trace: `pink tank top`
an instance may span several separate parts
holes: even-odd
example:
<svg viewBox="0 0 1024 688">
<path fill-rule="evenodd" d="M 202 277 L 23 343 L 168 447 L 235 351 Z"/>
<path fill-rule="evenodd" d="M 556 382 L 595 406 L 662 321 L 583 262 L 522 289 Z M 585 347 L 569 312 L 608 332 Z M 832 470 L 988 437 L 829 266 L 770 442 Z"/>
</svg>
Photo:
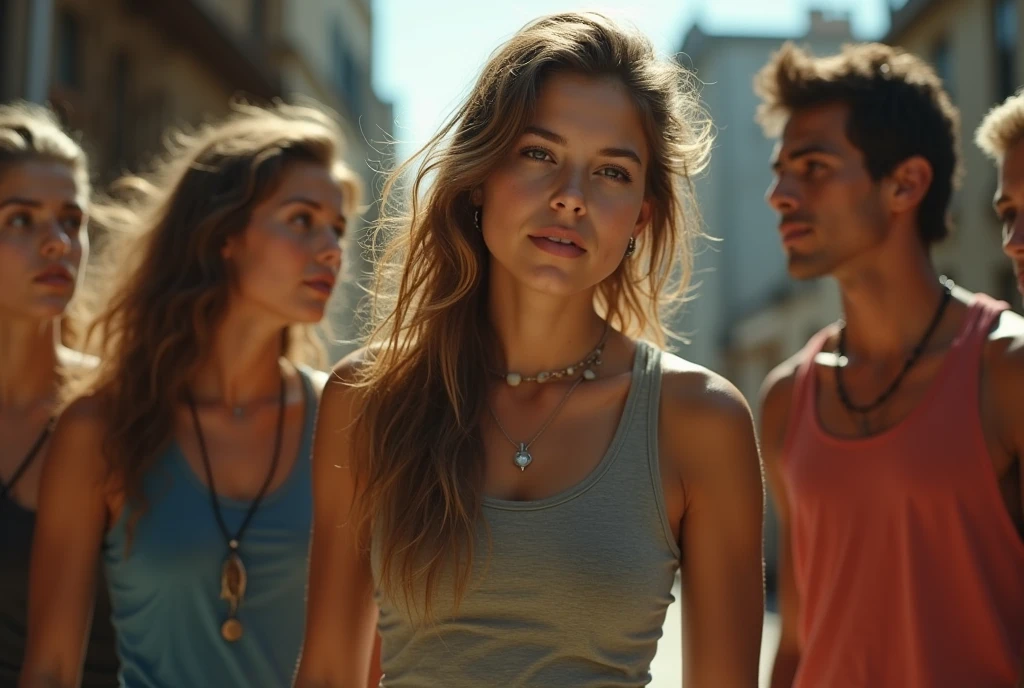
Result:
<svg viewBox="0 0 1024 688">
<path fill-rule="evenodd" d="M 1007 305 L 978 294 L 926 397 L 906 419 L 885 432 L 863 439 L 840 439 L 828 434 L 819 424 L 814 359 L 828 339 L 828 328 L 808 342 L 796 379 L 791 417 L 785 441 L 783 468 L 790 506 L 792 558 L 800 603 L 799 633 L 802 654 L 794 688 L 1004 688 L 1015 685 L 1024 651 L 1024 546 L 1003 503 L 983 434 L 979 408 L 979 385 L 982 350 L 995 319 Z"/>
</svg>

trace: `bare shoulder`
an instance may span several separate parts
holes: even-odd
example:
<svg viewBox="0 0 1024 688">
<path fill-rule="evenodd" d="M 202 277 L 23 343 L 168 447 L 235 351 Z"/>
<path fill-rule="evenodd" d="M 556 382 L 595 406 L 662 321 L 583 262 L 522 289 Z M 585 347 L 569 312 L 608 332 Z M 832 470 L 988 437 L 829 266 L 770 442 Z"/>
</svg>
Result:
<svg viewBox="0 0 1024 688">
<path fill-rule="evenodd" d="M 327 419 L 338 421 L 355 419 L 361 406 L 361 401 L 365 398 L 366 388 L 361 384 L 365 370 L 372 360 L 372 352 L 364 347 L 347 355 L 333 367 L 330 373 L 325 375 L 324 385 L 321 397 L 320 410 L 321 424 Z"/>
<path fill-rule="evenodd" d="M 90 394 L 76 398 L 67 405 L 58 417 L 57 429 L 65 436 L 72 436 L 77 439 L 96 438 L 102 436 L 106 428 L 105 414 L 100 396 L 95 394 Z"/>
<path fill-rule="evenodd" d="M 661 424 L 660 433 L 664 449 L 669 451 L 684 475 L 707 462 L 720 463 L 729 457 L 749 455 L 751 447 L 756 460 L 756 443 L 749 405 L 738 389 L 722 376 L 703 367 L 670 354 L 664 354 L 662 361 Z"/>
<path fill-rule="evenodd" d="M 82 476 L 83 472 L 98 476 L 106 474 L 106 463 L 102 449 L 106 440 L 107 422 L 101 398 L 96 395 L 86 395 L 74 400 L 59 414 L 47 454 L 46 465 L 54 465 Z"/>
<path fill-rule="evenodd" d="M 690 487 L 690 496 L 728 484 L 732 485 L 745 484 L 755 491 L 760 488 L 760 459 L 749 405 L 738 389 L 722 376 L 703 367 L 670 354 L 663 354 L 660 426 L 661 453 L 673 464 L 684 484 Z"/>
<path fill-rule="evenodd" d="M 750 412 L 747 401 L 736 387 L 722 376 L 702 366 L 685 360 L 673 354 L 664 353 L 662 357 L 662 406 L 671 415 L 682 414 L 697 421 L 721 424 L 749 422 Z"/>
</svg>

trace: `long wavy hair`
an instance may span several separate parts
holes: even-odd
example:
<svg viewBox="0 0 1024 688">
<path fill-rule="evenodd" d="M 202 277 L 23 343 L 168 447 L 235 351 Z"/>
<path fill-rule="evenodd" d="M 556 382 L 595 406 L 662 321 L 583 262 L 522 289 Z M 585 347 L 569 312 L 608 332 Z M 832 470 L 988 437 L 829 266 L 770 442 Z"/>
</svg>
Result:
<svg viewBox="0 0 1024 688">
<path fill-rule="evenodd" d="M 356 383 L 366 401 L 356 427 L 354 454 L 360 484 L 353 510 L 354 523 L 374 541 L 384 593 L 431 618 L 431 601 L 443 576 L 451 575 L 455 605 L 459 604 L 469 580 L 474 551 L 474 534 L 481 515 L 483 446 L 478 422 L 485 407 L 485 371 L 497 365 L 500 349 L 486 315 L 489 253 L 474 226 L 471 194 L 503 160 L 531 120 L 544 78 L 558 71 L 619 78 L 628 88 L 640 113 L 652 157 L 645 183 L 654 214 L 637 241 L 636 253 L 595 289 L 595 308 L 623 333 L 664 343 L 666 308 L 685 299 L 692 266 L 691 242 L 700 231 L 691 177 L 705 169 L 712 141 L 711 124 L 697 98 L 694 77 L 672 61 L 658 58 L 647 38 L 595 13 L 546 16 L 527 25 L 492 55 L 467 100 L 418 155 L 392 172 L 383 187 L 382 209 L 370 247 L 378 256 L 368 355 Z M 406 196 L 398 192 L 404 178 L 413 180 Z"/>
<path fill-rule="evenodd" d="M 47 107 L 25 102 L 0 105 L 0 176 L 8 173 L 19 165 L 36 161 L 53 162 L 65 165 L 70 169 L 80 194 L 88 201 L 92 192 L 88 157 L 81 144 L 63 128 L 55 113 Z M 61 327 L 60 334 L 62 343 L 70 347 L 77 346 L 82 325 L 89 320 L 85 298 L 74 298 L 60 321 Z M 79 270 L 84 270 L 87 256 L 83 256 L 83 264 Z M 80 292 L 84 287 L 81 282 L 75 289 Z"/>
<path fill-rule="evenodd" d="M 216 329 L 228 310 L 233 271 L 220 252 L 229 238 L 246 230 L 253 208 L 276 188 L 286 167 L 297 160 L 327 167 L 342 186 L 348 215 L 358 201 L 358 183 L 341 159 L 343 138 L 334 120 L 317 108 L 280 104 L 270 109 L 237 103 L 227 118 L 167 137 L 167 150 L 147 176 L 125 176 L 113 184 L 109 198 L 94 205 L 94 217 L 104 230 L 105 241 L 98 251 L 105 256 L 101 270 L 111 288 L 101 296 L 103 305 L 88 332 L 88 342 L 95 343 L 100 365 L 74 394 L 92 394 L 100 401 L 107 430 L 103 447 L 114 485 L 123 492 L 132 511 L 130 528 L 147 507 L 142 485 L 146 470 L 172 439 L 174 407 L 183 400 L 186 386 L 210 350 Z M 320 364 L 323 350 L 312 327 L 295 325 L 281 331 L 282 354 L 297 362 Z"/>
</svg>

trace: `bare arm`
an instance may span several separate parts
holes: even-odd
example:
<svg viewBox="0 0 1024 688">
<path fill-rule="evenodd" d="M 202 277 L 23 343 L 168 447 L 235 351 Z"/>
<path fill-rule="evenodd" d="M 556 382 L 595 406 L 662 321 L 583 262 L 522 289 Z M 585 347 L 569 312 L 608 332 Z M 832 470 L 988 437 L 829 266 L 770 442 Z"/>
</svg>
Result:
<svg viewBox="0 0 1024 688">
<path fill-rule="evenodd" d="M 680 532 L 683 551 L 683 604 L 685 685 L 690 688 L 753 688 L 757 687 L 764 604 L 762 531 L 763 525 L 763 487 L 759 456 L 750 412 L 742 396 L 732 385 L 711 373 L 690 371 L 664 375 L 662 451 L 668 451 L 678 467 L 686 492 L 686 505 Z"/>
<path fill-rule="evenodd" d="M 782 453 L 793 387 L 793 370 L 791 364 L 785 363 L 766 378 L 762 393 L 762 409 L 761 428 L 762 450 L 766 474 L 778 522 L 777 591 L 781 620 L 780 640 L 772 672 L 771 688 L 791 688 L 800 662 L 798 624 L 800 602 L 793 572 L 790 536 L 788 499 L 781 471 Z"/>
<path fill-rule="evenodd" d="M 305 640 L 295 683 L 296 688 L 364 688 L 373 677 L 371 662 L 374 651 L 377 612 L 372 593 L 373 587 L 369 556 L 349 517 L 357 488 L 357 478 L 352 468 L 353 425 L 359 410 L 359 391 L 346 383 L 353 378 L 356 363 L 347 358 L 337 367 L 335 375 L 325 389 L 320 404 L 313 451 L 313 479 L 314 521 L 310 559 Z"/>
<path fill-rule="evenodd" d="M 94 600 L 99 552 L 108 512 L 104 486 L 106 482 L 105 463 L 101 454 L 103 427 L 93 399 L 82 399 L 71 405 L 61 417 L 54 432 L 43 470 L 30 571 L 27 648 L 19 684 L 20 688 L 74 688 L 80 684 L 81 670 Z"/>
</svg>

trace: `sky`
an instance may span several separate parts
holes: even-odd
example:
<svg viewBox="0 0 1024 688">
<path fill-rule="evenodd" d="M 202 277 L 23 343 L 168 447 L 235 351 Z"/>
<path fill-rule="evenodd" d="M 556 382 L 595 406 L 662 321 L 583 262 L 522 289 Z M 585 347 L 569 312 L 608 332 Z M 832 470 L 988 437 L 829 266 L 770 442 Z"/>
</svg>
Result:
<svg viewBox="0 0 1024 688">
<path fill-rule="evenodd" d="M 687 30 L 696 22 L 706 33 L 755 34 L 798 36 L 806 31 L 810 7 L 839 12 L 852 10 L 854 37 L 867 40 L 880 37 L 888 26 L 888 0 L 590 0 L 373 0 L 374 24 L 373 84 L 379 96 L 394 103 L 397 153 L 403 159 L 425 143 L 468 92 L 490 53 L 526 23 L 543 14 L 573 10 L 598 10 L 631 22 L 650 37 L 657 50 L 665 55 L 677 54 Z"/>
</svg>

